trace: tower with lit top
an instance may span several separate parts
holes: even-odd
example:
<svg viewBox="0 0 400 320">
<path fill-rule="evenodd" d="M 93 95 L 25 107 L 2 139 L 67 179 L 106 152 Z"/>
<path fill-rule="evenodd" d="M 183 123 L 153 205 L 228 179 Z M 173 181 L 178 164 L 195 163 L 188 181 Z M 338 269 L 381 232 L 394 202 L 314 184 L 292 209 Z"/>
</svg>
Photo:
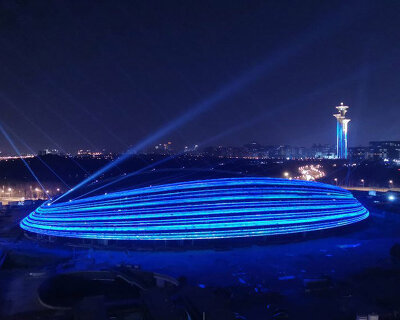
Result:
<svg viewBox="0 0 400 320">
<path fill-rule="evenodd" d="M 340 103 L 340 105 L 335 107 L 338 111 L 338 113 L 333 115 L 337 120 L 337 158 L 342 159 L 347 159 L 348 155 L 348 124 L 350 121 L 350 119 L 346 118 L 346 114 L 349 107 L 344 105 L 343 103 Z"/>
</svg>

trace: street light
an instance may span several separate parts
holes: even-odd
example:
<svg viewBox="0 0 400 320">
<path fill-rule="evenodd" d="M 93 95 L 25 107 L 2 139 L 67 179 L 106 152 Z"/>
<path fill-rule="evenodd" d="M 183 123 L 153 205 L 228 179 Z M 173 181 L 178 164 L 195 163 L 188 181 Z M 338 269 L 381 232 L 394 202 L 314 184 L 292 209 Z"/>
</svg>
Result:
<svg viewBox="0 0 400 320">
<path fill-rule="evenodd" d="M 288 178 L 287 177 L 289 176 L 289 172 L 284 172 L 284 177 Z"/>
<path fill-rule="evenodd" d="M 337 186 L 338 179 L 336 178 L 334 178 L 335 183 Z"/>
<path fill-rule="evenodd" d="M 393 188 L 393 180 L 389 180 L 389 188 Z"/>
<path fill-rule="evenodd" d="M 362 186 L 364 187 L 365 185 L 365 180 L 363 179 L 361 179 Z"/>
</svg>

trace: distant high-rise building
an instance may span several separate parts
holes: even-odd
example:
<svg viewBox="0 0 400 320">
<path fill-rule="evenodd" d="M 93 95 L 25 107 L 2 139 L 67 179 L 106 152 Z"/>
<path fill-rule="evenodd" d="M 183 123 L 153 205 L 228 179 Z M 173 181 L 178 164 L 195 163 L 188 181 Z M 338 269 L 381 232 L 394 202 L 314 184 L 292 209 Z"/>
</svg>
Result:
<svg viewBox="0 0 400 320">
<path fill-rule="evenodd" d="M 161 143 L 157 145 L 154 146 L 154 148 L 153 153 L 165 155 L 173 154 L 173 151 L 172 142 L 169 141 L 169 142 L 163 144 Z"/>
<path fill-rule="evenodd" d="M 346 114 L 348 107 L 349 106 L 344 106 L 342 102 L 339 106 L 336 106 L 336 109 L 338 109 L 338 113 L 333 115 L 337 120 L 337 158 L 342 159 L 347 159 L 348 155 L 348 124 L 350 121 L 350 119 L 346 118 Z"/>
<path fill-rule="evenodd" d="M 349 148 L 349 158 L 353 161 L 358 162 L 362 162 L 368 159 L 370 154 L 370 152 L 369 147 L 359 146 L 355 147 L 353 147 Z"/>
<path fill-rule="evenodd" d="M 372 141 L 368 144 L 370 145 L 369 149 L 370 155 L 371 158 L 375 160 L 398 161 L 400 160 L 400 141 Z"/>
<path fill-rule="evenodd" d="M 310 154 L 312 158 L 325 159 L 331 159 L 335 158 L 336 154 L 335 146 L 334 145 L 326 144 L 314 144 L 312 145 Z"/>
<path fill-rule="evenodd" d="M 57 149 L 49 149 L 47 148 L 43 150 L 39 150 L 38 154 L 39 156 L 52 155 L 60 155 L 60 151 Z"/>
</svg>

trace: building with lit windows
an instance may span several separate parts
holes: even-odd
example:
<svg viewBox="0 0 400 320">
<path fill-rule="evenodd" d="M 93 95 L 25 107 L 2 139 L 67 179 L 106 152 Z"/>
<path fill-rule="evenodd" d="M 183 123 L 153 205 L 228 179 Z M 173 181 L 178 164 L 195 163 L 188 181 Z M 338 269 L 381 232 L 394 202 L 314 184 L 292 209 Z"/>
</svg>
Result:
<svg viewBox="0 0 400 320">
<path fill-rule="evenodd" d="M 380 160 L 393 161 L 400 160 L 400 141 L 371 141 L 369 144 L 369 150 L 371 158 L 375 160 Z"/>
</svg>

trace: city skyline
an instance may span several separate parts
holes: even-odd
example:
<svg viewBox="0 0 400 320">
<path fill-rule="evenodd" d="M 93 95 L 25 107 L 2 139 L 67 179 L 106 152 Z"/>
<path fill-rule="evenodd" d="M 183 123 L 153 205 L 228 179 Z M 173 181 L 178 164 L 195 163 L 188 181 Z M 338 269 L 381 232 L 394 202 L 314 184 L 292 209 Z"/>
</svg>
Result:
<svg viewBox="0 0 400 320">
<path fill-rule="evenodd" d="M 335 107 L 339 112 L 333 116 L 337 119 L 336 132 L 336 156 L 333 156 L 333 145 L 329 143 L 313 142 L 311 146 L 305 146 L 282 144 L 274 144 L 266 145 L 254 140 L 241 145 L 233 144 L 223 146 L 219 143 L 218 148 L 237 148 L 244 147 L 250 150 L 252 145 L 257 145 L 264 148 L 293 148 L 302 149 L 296 152 L 295 158 L 302 157 L 300 156 L 315 158 L 313 157 L 347 159 L 349 153 L 348 148 L 353 149 L 352 153 L 359 152 L 360 148 L 367 148 L 365 145 L 349 146 L 348 141 L 348 124 L 351 120 L 345 117 L 349 107 L 344 105 L 342 101 L 340 105 Z M 51 148 L 47 147 L 43 148 L 37 152 L 31 148 L 19 137 L 17 137 L 19 141 L 23 143 L 30 151 L 22 154 L 15 146 L 13 152 L 7 154 L 3 154 L 0 148 L 0 159 L 5 160 L 23 156 L 23 157 L 30 158 L 37 155 L 40 156 L 51 154 L 56 155 L 99 156 L 123 154 L 125 150 L 118 152 L 107 150 L 105 148 L 101 149 L 79 148 L 73 151 L 67 151 L 61 148 Z M 164 143 L 159 143 L 153 146 L 148 147 L 135 153 L 140 154 L 153 153 L 168 154 L 190 153 L 202 151 L 215 146 L 202 144 L 200 147 L 198 144 L 179 146 L 169 141 Z M 394 140 L 381 140 L 382 143 L 393 141 L 397 146 L 400 141 Z M 379 141 L 369 141 L 369 145 L 379 143 Z M 320 157 L 315 155 L 321 153 Z"/>
</svg>

